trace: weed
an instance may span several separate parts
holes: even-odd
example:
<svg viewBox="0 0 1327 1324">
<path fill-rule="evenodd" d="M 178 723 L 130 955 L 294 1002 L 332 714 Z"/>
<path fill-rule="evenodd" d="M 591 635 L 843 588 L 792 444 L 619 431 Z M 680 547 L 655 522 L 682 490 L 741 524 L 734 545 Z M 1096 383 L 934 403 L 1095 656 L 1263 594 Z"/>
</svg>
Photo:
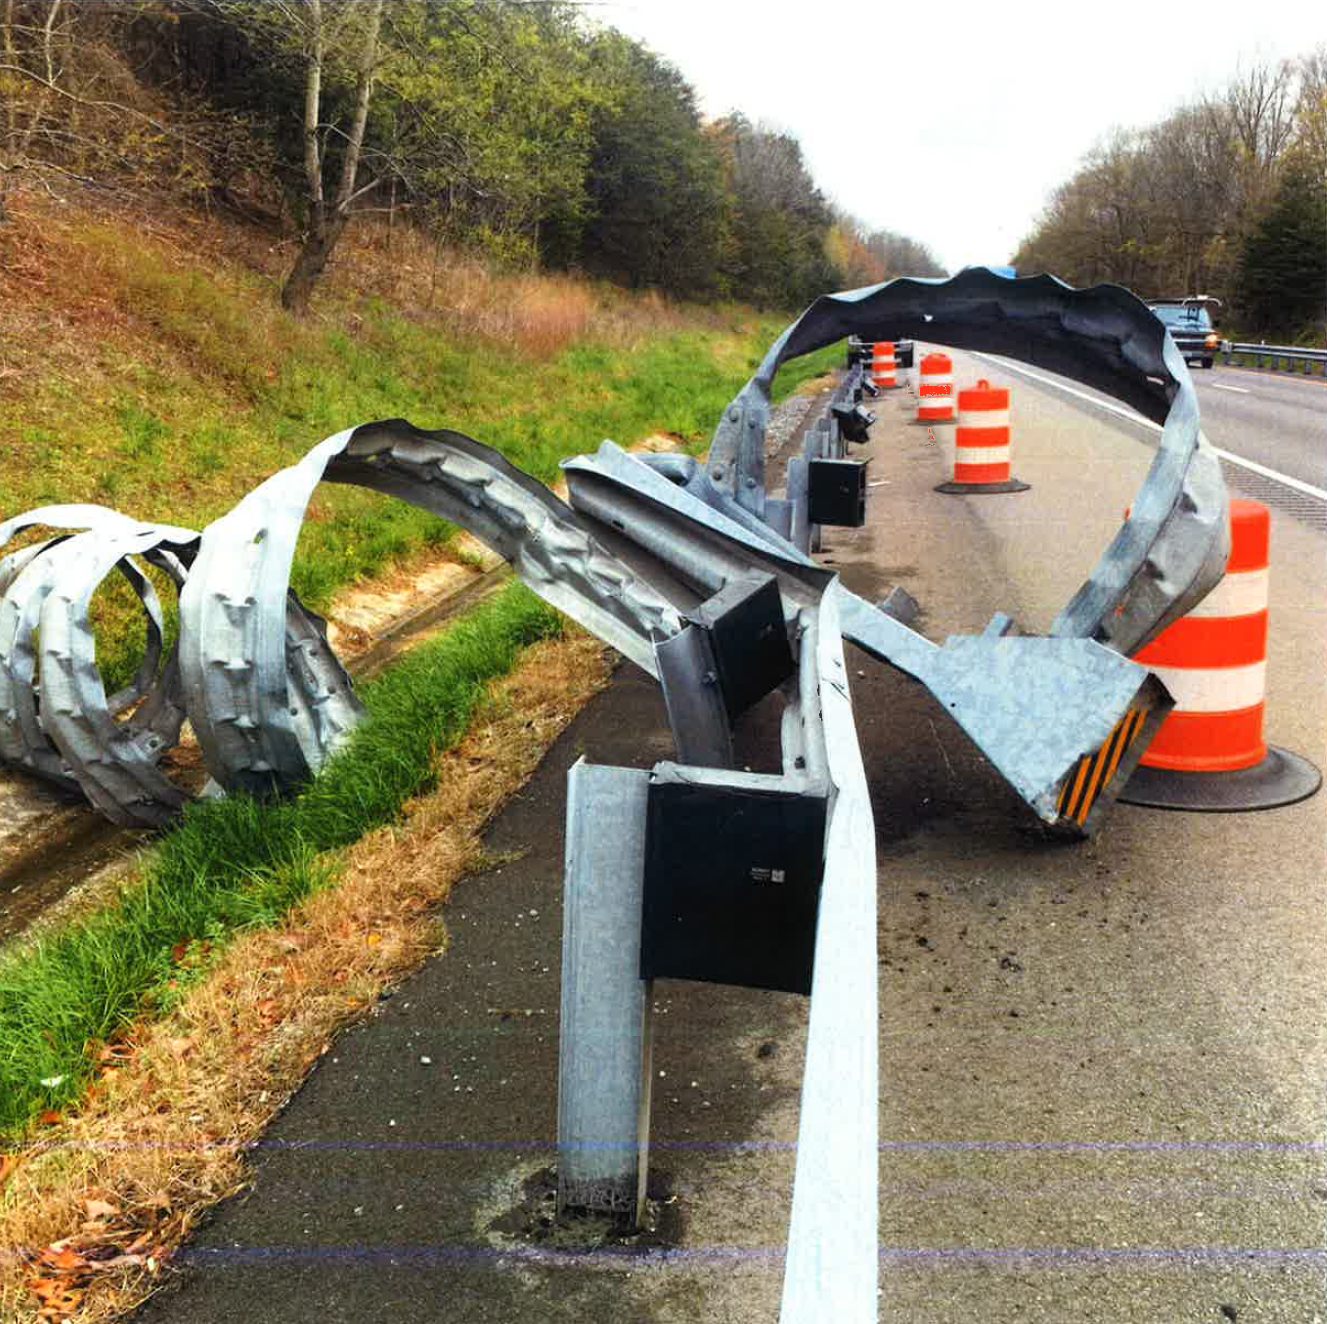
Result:
<svg viewBox="0 0 1327 1324">
<path fill-rule="evenodd" d="M 432 786 L 438 754 L 463 736 L 491 678 L 509 671 L 522 648 L 561 629 L 558 615 L 518 584 L 466 617 L 437 640 L 420 648 L 362 690 L 369 716 L 298 799 L 268 803 L 241 796 L 193 803 L 118 903 L 0 961 L 0 1135 L 18 1136 L 42 1110 L 63 1108 L 78 1099 L 92 1076 L 97 1046 L 114 1040 L 143 1010 L 173 1005 L 200 967 L 201 943 L 221 947 L 234 932 L 275 923 L 297 902 L 327 885 L 335 877 L 335 861 L 326 855 L 351 845 L 370 830 L 394 820 L 407 800 Z"/>
<path fill-rule="evenodd" d="M 120 449 L 128 459 L 153 462 L 160 458 L 160 442 L 169 434 L 169 430 L 160 419 L 133 401 L 119 406 L 115 412 L 124 436 Z"/>
</svg>

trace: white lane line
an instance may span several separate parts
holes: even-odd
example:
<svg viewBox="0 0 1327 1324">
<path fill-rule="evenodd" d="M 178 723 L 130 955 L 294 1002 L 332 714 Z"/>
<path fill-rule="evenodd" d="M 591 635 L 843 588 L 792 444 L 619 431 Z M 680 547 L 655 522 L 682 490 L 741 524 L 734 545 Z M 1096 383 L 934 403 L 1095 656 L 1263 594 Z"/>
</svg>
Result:
<svg viewBox="0 0 1327 1324">
<path fill-rule="evenodd" d="M 1052 387 L 1121 417 L 1132 423 L 1138 424 L 1160 433 L 1162 427 L 1131 410 L 1097 397 L 1015 364 L 1005 359 L 972 350 L 975 357 L 983 358 L 1003 368 Z"/>
<path fill-rule="evenodd" d="M 1320 488 L 1238 456 L 1222 449 L 1214 447 L 1216 454 L 1231 463 L 1287 486 L 1295 490 L 1327 502 L 1327 490 Z"/>
<path fill-rule="evenodd" d="M 971 350 L 975 356 L 996 364 L 1003 368 L 1047 385 L 1157 432 L 1163 431 L 1161 426 L 1128 409 L 1093 396 L 1045 376 L 1016 365 L 1002 358 Z M 1231 463 L 1327 503 L 1327 491 L 1321 488 L 1216 447 L 1212 447 L 1216 454 Z"/>
<path fill-rule="evenodd" d="M 1214 382 L 1203 383 L 1210 386 L 1214 389 L 1219 389 L 1233 392 L 1247 394 L 1252 392 L 1247 388 L 1241 388 Z"/>
</svg>

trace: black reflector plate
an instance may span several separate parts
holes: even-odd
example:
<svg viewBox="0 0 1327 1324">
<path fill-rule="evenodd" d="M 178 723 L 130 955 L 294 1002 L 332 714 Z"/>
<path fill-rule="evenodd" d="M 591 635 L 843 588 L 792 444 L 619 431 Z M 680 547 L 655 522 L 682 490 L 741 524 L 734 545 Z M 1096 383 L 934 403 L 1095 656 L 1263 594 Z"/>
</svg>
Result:
<svg viewBox="0 0 1327 1324">
<path fill-rule="evenodd" d="M 824 526 L 860 527 L 865 523 L 866 483 L 865 463 L 851 460 L 813 459 L 809 465 L 809 518 L 812 523 Z"/>
<path fill-rule="evenodd" d="M 691 613 L 688 619 L 709 632 L 720 686 L 729 718 L 734 719 L 782 683 L 795 670 L 777 581 L 772 574 L 759 579 L 734 581 Z"/>
<path fill-rule="evenodd" d="M 809 994 L 823 862 L 826 803 L 823 797 L 766 793 L 661 780 L 649 789 L 641 960 L 641 978 L 667 977 Z"/>
</svg>

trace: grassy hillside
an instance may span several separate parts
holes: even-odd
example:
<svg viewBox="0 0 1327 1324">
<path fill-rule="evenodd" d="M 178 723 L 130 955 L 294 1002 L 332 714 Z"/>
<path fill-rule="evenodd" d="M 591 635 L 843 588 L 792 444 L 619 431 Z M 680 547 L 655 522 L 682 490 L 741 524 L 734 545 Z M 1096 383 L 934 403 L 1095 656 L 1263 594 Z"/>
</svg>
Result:
<svg viewBox="0 0 1327 1324">
<path fill-rule="evenodd" d="M 784 322 L 737 307 L 699 308 L 564 277 L 502 274 L 422 244 L 405 231 L 351 231 L 313 318 L 298 321 L 281 310 L 275 293 L 288 253 L 268 234 L 195 217 L 95 216 L 30 200 L 24 216 L 0 235 L 0 518 L 40 504 L 88 500 L 137 516 L 201 529 L 264 478 L 331 433 L 373 419 L 401 416 L 422 427 L 453 427 L 495 447 L 542 480 L 552 480 L 560 460 L 611 438 L 625 444 L 660 430 L 703 448 L 720 413 Z M 400 502 L 329 484 L 311 504 L 292 575 L 295 588 L 313 607 L 325 609 L 336 590 L 451 537 L 447 524 Z M 119 683 L 137 653 L 137 604 L 112 582 L 94 602 L 107 681 Z M 778 383 L 785 392 L 826 365 L 823 354 L 793 367 Z"/>
<path fill-rule="evenodd" d="M 0 1255 L 0 1317 L 112 1319 L 153 1289 L 168 1257 L 203 1211 L 244 1179 L 240 1158 L 339 1029 L 440 945 L 435 911 L 461 876 L 485 867 L 481 827 L 610 673 L 604 652 L 517 584 L 450 627 L 361 690 L 368 714 L 349 744 L 297 798 L 261 804 L 240 796 L 194 804 L 97 903 L 0 954 L 0 1244 L 28 1247 L 38 1262 Z M 385 232 L 353 235 L 311 318 L 299 322 L 280 311 L 275 291 L 289 254 L 267 234 L 188 218 L 89 216 L 31 202 L 20 225 L 0 226 L 0 519 L 46 502 L 97 501 L 141 517 L 202 528 L 268 475 L 343 427 L 393 415 L 471 433 L 546 481 L 564 456 L 665 431 L 702 450 L 719 415 L 783 324 L 740 308 L 698 309 L 565 278 L 499 274 Z M 293 582 L 309 603 L 325 609 L 339 588 L 449 543 L 451 527 L 402 504 L 330 484 L 315 495 L 296 557 Z M 111 582 L 94 599 L 102 672 L 112 685 L 126 676 L 142 647 L 138 605 Z M 804 359 L 778 383 L 784 394 L 837 359 L 837 350 Z M 156 1034 L 169 1035 L 172 1083 L 156 1080 Z M 111 1253 L 144 1237 L 155 1247 L 147 1258 Z M 88 1222 L 89 1208 L 115 1210 L 111 1223 Z M 234 984 L 233 969 L 277 986 Z M 170 616 L 169 587 L 153 573 Z M 205 1133 L 237 1143 L 200 1144 Z"/>
</svg>

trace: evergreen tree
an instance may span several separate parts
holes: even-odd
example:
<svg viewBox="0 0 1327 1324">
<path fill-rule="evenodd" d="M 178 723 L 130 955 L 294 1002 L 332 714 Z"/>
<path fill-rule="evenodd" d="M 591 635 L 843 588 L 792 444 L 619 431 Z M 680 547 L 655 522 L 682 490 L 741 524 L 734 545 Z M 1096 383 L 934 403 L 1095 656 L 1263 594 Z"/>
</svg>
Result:
<svg viewBox="0 0 1327 1324">
<path fill-rule="evenodd" d="M 608 29 L 593 40 L 594 77 L 604 95 L 592 116 L 593 146 L 586 183 L 590 217 L 580 235 L 581 262 L 589 271 L 638 288 L 657 287 L 678 295 L 701 297 L 717 292 L 719 280 L 718 260 L 727 207 L 718 159 L 702 132 L 693 89 L 675 67 L 620 33 Z M 544 250 L 550 257 L 567 250 L 565 226 L 549 225 Z"/>
<path fill-rule="evenodd" d="M 1327 314 L 1327 183 L 1303 161 L 1295 158 L 1287 167 L 1271 205 L 1245 241 L 1240 255 L 1236 286 L 1236 304 L 1251 330 L 1263 335 L 1282 336 L 1321 335 Z"/>
</svg>

